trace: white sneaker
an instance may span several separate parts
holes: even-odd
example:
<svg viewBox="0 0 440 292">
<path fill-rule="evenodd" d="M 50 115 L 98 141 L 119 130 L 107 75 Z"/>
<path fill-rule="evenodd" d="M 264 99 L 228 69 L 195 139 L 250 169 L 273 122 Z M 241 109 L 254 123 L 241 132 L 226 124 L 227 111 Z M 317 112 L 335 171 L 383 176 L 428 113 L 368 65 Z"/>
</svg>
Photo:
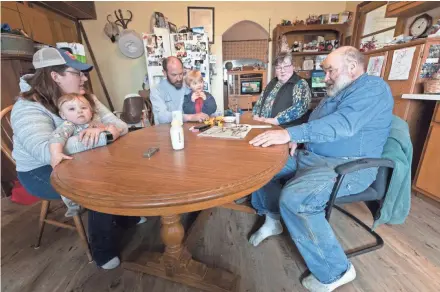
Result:
<svg viewBox="0 0 440 292">
<path fill-rule="evenodd" d="M 148 220 L 146 219 L 148 218 L 141 216 L 137 224 L 138 225 L 140 225 L 146 222 Z"/>
<path fill-rule="evenodd" d="M 344 274 L 341 278 L 332 283 L 328 284 L 324 284 L 320 282 L 319 281 L 313 274 L 311 274 L 303 279 L 301 283 L 308 290 L 312 292 L 330 292 L 343 285 L 348 283 L 352 281 L 356 278 L 356 272 L 354 267 L 351 263 L 349 268 Z"/>
<path fill-rule="evenodd" d="M 120 265 L 120 261 L 119 257 L 116 256 L 100 267 L 103 269 L 108 270 L 114 269 Z"/>
</svg>

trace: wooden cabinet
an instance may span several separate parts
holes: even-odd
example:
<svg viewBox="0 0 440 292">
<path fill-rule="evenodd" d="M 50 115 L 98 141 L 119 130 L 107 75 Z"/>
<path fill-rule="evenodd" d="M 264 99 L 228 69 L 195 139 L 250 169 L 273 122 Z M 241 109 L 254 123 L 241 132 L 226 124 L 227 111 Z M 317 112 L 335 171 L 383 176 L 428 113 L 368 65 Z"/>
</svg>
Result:
<svg viewBox="0 0 440 292">
<path fill-rule="evenodd" d="M 51 28 L 50 32 L 55 43 L 58 42 L 78 42 L 78 37 L 76 23 L 72 20 L 39 6 L 35 6 L 32 8 L 47 16 L 48 21 Z"/>
<path fill-rule="evenodd" d="M 2 22 L 8 23 L 12 29 L 23 29 L 34 41 L 45 44 L 54 45 L 58 42 L 78 42 L 78 37 L 76 23 L 72 20 L 39 6 L 35 5 L 31 6 L 20 3 L 12 2 L 5 2 L 10 4 L 5 4 L 2 1 L 2 10 L 1 14 L 2 18 Z"/>
<path fill-rule="evenodd" d="M 407 116 L 409 108 L 409 101 L 407 100 L 402 99 L 400 96 L 393 96 L 394 101 L 393 114 L 405 120 L 407 119 Z"/>
<path fill-rule="evenodd" d="M 380 74 L 380 77 L 384 78 L 385 74 L 386 65 L 388 60 L 388 51 L 386 51 L 382 52 L 373 54 L 369 54 L 365 56 L 365 70 L 367 70 L 370 59 L 374 57 L 382 57 L 384 58 L 383 63 Z"/>
<path fill-rule="evenodd" d="M 419 93 L 419 89 L 416 86 L 416 82 L 418 78 L 418 70 L 420 69 L 420 65 L 422 54 L 424 48 L 424 44 L 420 44 L 415 46 L 410 46 L 415 48 L 414 54 L 412 60 L 411 68 L 410 70 L 408 79 L 404 80 L 390 80 L 389 75 L 392 67 L 394 52 L 400 49 L 390 50 L 387 62 L 385 68 L 384 76 L 384 80 L 388 83 L 391 89 L 394 96 L 399 96 L 399 98 L 402 94 L 409 93 Z"/>
<path fill-rule="evenodd" d="M 421 78 L 421 69 L 429 53 L 430 46 L 434 44 L 436 45 L 440 44 L 440 39 L 424 39 L 404 44 L 386 47 L 378 50 L 370 51 L 365 53 L 366 59 L 366 67 L 371 58 L 377 56 L 384 56 L 385 58 L 381 73 L 381 77 L 387 82 L 390 87 L 394 100 L 393 114 L 397 115 L 408 123 L 412 144 L 413 142 L 413 156 L 412 175 L 415 175 L 422 153 L 423 146 L 429 129 L 429 125 L 431 120 L 434 102 L 430 101 L 402 99 L 402 94 L 415 93 L 423 93 L 423 78 Z M 404 80 L 390 80 L 389 76 L 393 63 L 393 58 L 396 51 L 405 48 L 414 48 L 414 54 L 413 56 L 408 79 Z"/>
<path fill-rule="evenodd" d="M 242 94 L 241 91 L 242 82 L 247 82 L 258 81 L 262 83 L 260 83 L 261 91 L 263 91 L 266 86 L 266 79 L 267 79 L 265 70 L 249 70 L 245 71 L 228 71 L 228 80 L 227 84 L 228 102 L 227 107 L 231 109 L 235 110 L 239 108 L 243 110 L 252 110 L 252 103 L 257 101 L 261 93 L 249 94 Z"/>
<path fill-rule="evenodd" d="M 229 97 L 228 100 L 228 107 L 231 109 L 235 110 L 238 108 L 245 110 L 251 111 L 253 107 L 252 108 L 252 103 L 257 101 L 258 100 L 258 96 L 235 96 L 233 97 Z"/>
<path fill-rule="evenodd" d="M 42 7 L 48 11 L 54 11 L 56 14 L 61 15 L 66 18 L 80 20 L 97 20 L 96 11 L 94 1 L 32 1 L 23 2 L 11 1 L 2 1 L 0 7 L 18 11 L 18 6 L 23 5 L 32 8 L 37 8 Z"/>
<path fill-rule="evenodd" d="M 410 17 L 424 12 L 432 9 L 440 7 L 440 1 L 399 1 L 395 2 L 388 2 L 385 17 L 399 17 L 403 16 L 406 17 Z"/>
<path fill-rule="evenodd" d="M 36 5 L 37 2 L 26 2 L 22 3 L 14 2 L 7 2 L 1 1 L 1 11 L 2 23 L 8 23 L 12 29 L 23 29 L 34 41 L 50 45 L 54 45 L 58 42 L 78 42 L 76 22 L 73 20 L 42 7 Z M 2 54 L 1 59 L 1 66 L 3 73 L 1 76 L 1 107 L 2 109 L 14 103 L 16 96 L 20 93 L 19 84 L 19 80 L 22 75 L 34 72 L 32 62 L 32 56 L 22 56 L 6 55 Z M 11 183 L 16 177 L 15 167 L 2 153 L 1 168 L 1 174 L 2 190 L 9 191 Z"/>
<path fill-rule="evenodd" d="M 348 24 L 320 24 L 318 25 L 295 25 L 285 26 L 277 25 L 273 31 L 273 41 L 272 60 L 275 60 L 276 55 L 279 50 L 280 39 L 283 35 L 286 36 L 289 47 L 292 47 L 295 41 L 301 42 L 303 44 L 317 40 L 318 36 L 322 36 L 326 40 L 338 40 L 341 47 L 344 45 L 345 35 L 348 28 Z M 325 55 L 331 53 L 328 51 L 323 51 L 319 52 L 292 52 L 293 59 L 295 66 L 302 69 L 304 60 L 307 58 L 315 59 L 317 55 Z M 272 76 L 275 76 L 274 65 L 272 71 Z"/>
<path fill-rule="evenodd" d="M 32 62 L 32 57 L 21 56 L 1 55 L 1 67 L 3 71 L 8 73 L 6 74 L 1 74 L 1 109 L 13 104 L 15 100 L 15 97 L 19 94 L 20 90 L 19 85 L 19 80 L 22 75 L 28 74 L 34 72 Z"/>
<path fill-rule="evenodd" d="M 22 75 L 33 72 L 32 57 L 5 55 L 1 55 L 1 66 L 3 73 L 1 76 L 1 110 L 13 104 L 20 91 L 19 88 L 19 79 Z M 1 177 L 2 187 L 7 193 L 10 191 L 11 183 L 16 177 L 15 165 L 1 153 Z"/>
<path fill-rule="evenodd" d="M 18 11 L 17 4 L 14 2 L 6 2 L 2 1 L 1 4 L 1 15 L 2 23 L 7 23 L 9 24 L 11 28 L 23 29 L 23 25 L 21 17 L 19 12 Z"/>
<path fill-rule="evenodd" d="M 440 106 L 438 102 L 437 104 L 437 108 L 435 112 L 433 121 L 439 123 L 440 123 Z"/>
<path fill-rule="evenodd" d="M 436 110 L 434 114 L 433 118 L 423 151 L 421 162 L 416 176 L 414 188 L 415 190 L 436 200 L 440 201 L 440 181 L 439 177 L 440 169 L 440 102 L 437 102 Z"/>
<path fill-rule="evenodd" d="M 52 29 L 50 25 L 48 17 L 44 13 L 25 5 L 21 4 L 17 4 L 18 10 L 22 16 L 22 19 L 26 19 L 28 22 L 28 26 L 24 29 L 33 40 L 41 43 L 54 45 L 55 43 L 52 33 Z"/>
<path fill-rule="evenodd" d="M 95 6 L 94 1 L 41 1 L 37 4 L 48 7 L 53 10 L 59 13 L 67 16 L 74 19 L 93 20 L 97 19 Z"/>
</svg>

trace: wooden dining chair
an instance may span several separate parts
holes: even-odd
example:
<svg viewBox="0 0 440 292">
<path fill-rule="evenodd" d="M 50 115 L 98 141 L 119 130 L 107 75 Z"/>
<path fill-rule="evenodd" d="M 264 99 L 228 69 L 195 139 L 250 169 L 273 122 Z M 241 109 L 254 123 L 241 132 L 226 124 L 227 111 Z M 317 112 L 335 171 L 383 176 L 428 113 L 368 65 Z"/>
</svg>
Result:
<svg viewBox="0 0 440 292">
<path fill-rule="evenodd" d="M 144 100 L 146 108 L 146 117 L 148 120 L 151 126 L 153 126 L 155 125 L 154 121 L 154 117 L 152 104 L 150 98 L 150 90 L 139 90 L 138 93 Z"/>
<path fill-rule="evenodd" d="M 44 229 L 46 223 L 52 225 L 77 231 L 86 249 L 86 253 L 90 263 L 92 261 L 92 257 L 88 243 L 87 237 L 85 231 L 81 217 L 78 215 L 73 216 L 74 225 L 67 224 L 62 222 L 50 219 L 47 218 L 50 213 L 49 208 L 50 204 L 50 200 L 46 200 L 42 199 L 41 206 L 40 216 L 39 221 L 39 230 L 36 244 L 33 248 L 37 249 L 39 248 Z M 1 150 L 8 159 L 15 165 L 15 161 L 12 157 L 12 129 L 10 119 L 11 112 L 13 106 L 11 105 L 2 110 L 0 114 L 1 126 Z"/>
</svg>

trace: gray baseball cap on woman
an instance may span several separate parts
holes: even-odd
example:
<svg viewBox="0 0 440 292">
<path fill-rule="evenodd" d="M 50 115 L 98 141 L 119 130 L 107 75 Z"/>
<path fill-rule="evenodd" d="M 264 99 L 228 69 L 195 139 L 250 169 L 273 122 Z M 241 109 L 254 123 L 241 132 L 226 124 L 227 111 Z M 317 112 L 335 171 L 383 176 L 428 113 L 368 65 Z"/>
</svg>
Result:
<svg viewBox="0 0 440 292">
<path fill-rule="evenodd" d="M 33 65 L 35 69 L 43 68 L 50 66 L 65 65 L 71 67 L 77 70 L 86 72 L 92 70 L 94 66 L 80 62 L 76 58 L 76 57 L 69 52 L 64 50 L 51 47 L 46 47 L 48 48 L 43 48 L 37 51 L 33 56 Z"/>
</svg>

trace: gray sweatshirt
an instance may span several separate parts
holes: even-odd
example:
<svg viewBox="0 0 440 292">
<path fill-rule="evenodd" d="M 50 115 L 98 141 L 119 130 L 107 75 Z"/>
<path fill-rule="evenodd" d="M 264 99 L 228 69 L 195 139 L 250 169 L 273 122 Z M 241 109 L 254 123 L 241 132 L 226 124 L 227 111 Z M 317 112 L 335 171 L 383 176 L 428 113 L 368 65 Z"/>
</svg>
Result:
<svg viewBox="0 0 440 292">
<path fill-rule="evenodd" d="M 54 130 L 64 122 L 60 117 L 52 113 L 39 103 L 19 98 L 14 105 L 11 114 L 11 121 L 13 133 L 13 150 L 12 155 L 16 163 L 16 171 L 25 172 L 50 164 L 49 140 L 52 136 Z M 120 135 L 125 135 L 128 131 L 127 125 L 112 113 L 93 95 L 96 106 L 96 113 L 104 124 L 112 124 L 123 131 Z M 64 153 L 69 155 L 98 147 L 105 146 L 107 142 L 105 133 L 100 133 L 98 145 L 88 147 L 84 145 L 78 140 L 78 136 L 72 136 L 67 141 L 64 148 Z M 30 90 L 30 88 L 23 78 L 20 82 L 21 93 Z"/>
<path fill-rule="evenodd" d="M 171 123 L 172 119 L 172 111 L 182 111 L 184 96 L 190 92 L 190 89 L 184 85 L 181 89 L 176 89 L 173 85 L 169 83 L 167 79 L 164 79 L 151 90 L 150 99 L 152 103 L 154 117 L 156 126 L 158 124 Z"/>
</svg>

